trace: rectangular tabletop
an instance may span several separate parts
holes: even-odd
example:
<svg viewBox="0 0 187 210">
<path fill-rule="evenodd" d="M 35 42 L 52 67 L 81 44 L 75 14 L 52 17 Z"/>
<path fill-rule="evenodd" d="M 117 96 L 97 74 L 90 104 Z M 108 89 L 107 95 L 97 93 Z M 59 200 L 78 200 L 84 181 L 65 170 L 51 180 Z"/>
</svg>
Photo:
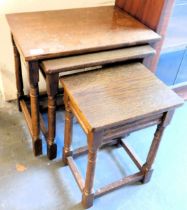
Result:
<svg viewBox="0 0 187 210">
<path fill-rule="evenodd" d="M 126 46 L 131 46 L 144 43 L 149 43 L 158 40 L 160 36 L 137 20 L 118 8 L 111 6 L 106 6 L 102 7 L 97 7 L 51 11 L 20 13 L 10 14 L 6 15 L 11 31 L 18 46 L 26 61 L 38 60 L 63 56 L 77 54 L 101 50 L 112 49 L 118 48 Z"/>
<path fill-rule="evenodd" d="M 137 46 L 111 50 L 98 52 L 94 53 L 86 53 L 88 54 L 70 56 L 62 58 L 53 59 L 45 60 L 41 62 L 41 66 L 45 73 L 46 74 L 50 74 L 63 72 L 81 69 L 108 64 L 135 59 L 142 59 L 146 57 L 147 56 L 154 55 L 156 52 L 151 46 L 147 45 L 140 45 L 142 46 Z"/>
<path fill-rule="evenodd" d="M 61 81 L 64 88 L 76 108 L 80 112 L 89 128 L 98 129 L 116 124 L 127 123 L 150 116 L 162 113 L 173 109 L 183 104 L 182 99 L 161 81 L 141 63 L 134 63 L 132 64 L 125 64 L 112 67 L 107 67 L 100 70 L 69 76 L 62 78 Z"/>
</svg>

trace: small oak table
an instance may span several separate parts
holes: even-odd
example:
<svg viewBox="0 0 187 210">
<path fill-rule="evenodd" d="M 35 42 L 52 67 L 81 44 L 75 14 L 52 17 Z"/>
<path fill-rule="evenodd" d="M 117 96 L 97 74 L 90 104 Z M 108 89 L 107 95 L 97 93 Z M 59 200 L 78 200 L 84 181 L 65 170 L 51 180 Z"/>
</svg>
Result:
<svg viewBox="0 0 187 210">
<path fill-rule="evenodd" d="M 134 182 L 141 181 L 145 183 L 149 181 L 153 170 L 151 168 L 154 160 L 165 128 L 170 122 L 175 109 L 183 104 L 183 100 L 167 86 L 162 83 L 159 79 L 144 66 L 140 63 L 134 63 L 132 64 L 120 65 L 93 71 L 65 77 L 60 80 L 64 88 L 64 101 L 66 109 L 65 118 L 65 130 L 63 156 L 64 163 L 69 165 L 71 170 L 82 193 L 82 203 L 85 208 L 91 207 L 95 198 L 120 187 Z M 94 191 L 93 185 L 94 181 L 94 175 L 97 153 L 102 144 L 106 144 L 110 141 L 114 141 L 118 139 L 119 144 L 125 149 L 139 170 L 140 171 L 113 183 L 98 190 Z M 158 125 L 145 163 L 142 164 L 126 143 L 121 138 L 130 133 L 153 125 Z M 72 119 L 74 115 L 87 136 L 87 147 L 73 151 L 71 146 L 72 142 Z M 88 151 L 88 159 L 86 177 L 84 181 L 72 157 L 85 153 L 83 152 Z"/>
<path fill-rule="evenodd" d="M 134 18 L 118 8 L 114 6 L 103 6 L 105 7 L 100 7 L 76 9 L 36 12 L 8 14 L 6 15 L 10 28 L 12 36 L 12 41 L 14 48 L 15 68 L 16 78 L 17 94 L 19 109 L 23 111 L 30 131 L 32 136 L 34 154 L 38 155 L 42 153 L 42 145 L 40 137 L 40 129 L 44 126 L 40 126 L 39 101 L 39 90 L 38 86 L 39 78 L 39 67 L 41 62 L 46 59 L 51 59 L 81 54 L 86 54 L 92 52 L 97 52 L 122 48 L 152 43 L 160 39 L 160 36 Z M 56 157 L 56 144 L 54 143 L 55 133 L 55 119 L 56 97 L 58 88 L 59 76 L 59 72 L 55 72 L 52 74 L 47 74 L 46 79 L 48 99 L 48 128 L 46 138 L 47 138 L 48 152 L 49 159 L 52 159 Z M 21 57 L 26 65 L 28 72 L 28 76 L 30 87 L 30 106 L 29 110 L 25 101 L 26 97 L 24 93 L 21 64 Z"/>
</svg>

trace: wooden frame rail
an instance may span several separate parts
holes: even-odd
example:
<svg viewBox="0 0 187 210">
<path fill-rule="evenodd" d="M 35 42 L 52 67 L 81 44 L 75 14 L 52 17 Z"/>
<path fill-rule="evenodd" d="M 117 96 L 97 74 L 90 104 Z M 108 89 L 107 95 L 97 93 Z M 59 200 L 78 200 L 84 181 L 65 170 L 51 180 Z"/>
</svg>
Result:
<svg viewBox="0 0 187 210">
<path fill-rule="evenodd" d="M 132 175 L 130 175 L 112 183 L 100 188 L 101 189 L 96 190 L 94 194 L 94 198 L 100 197 L 101 196 L 116 189 L 123 187 L 125 185 L 127 185 L 135 182 L 142 181 L 142 180 L 145 175 L 142 169 L 143 169 L 143 165 L 137 156 L 127 144 L 121 139 L 113 139 L 115 140 L 106 141 L 102 144 L 101 148 L 108 146 L 111 146 L 112 144 L 116 145 L 117 144 L 123 148 L 127 153 L 131 159 L 135 164 L 140 171 Z M 71 152 L 74 155 L 67 157 L 67 163 L 69 166 L 72 173 L 81 192 L 83 192 L 84 187 L 85 185 L 85 181 L 82 176 L 73 158 L 75 158 L 88 152 L 88 148 L 86 145 L 85 147 L 81 147 Z"/>
<path fill-rule="evenodd" d="M 94 197 L 96 198 L 101 196 L 105 194 L 120 188 L 126 185 L 142 180 L 142 179 L 144 175 L 142 172 L 138 172 L 138 173 L 125 177 L 104 187 L 103 187 L 96 191 Z"/>
<path fill-rule="evenodd" d="M 136 155 L 132 148 L 127 144 L 127 141 L 126 143 L 122 140 L 121 139 L 120 144 L 125 150 L 131 159 L 135 164 L 139 170 L 141 170 L 143 165 L 142 163 Z"/>
<path fill-rule="evenodd" d="M 78 185 L 80 190 L 82 191 L 80 192 L 83 192 L 84 186 L 84 181 L 75 163 L 76 162 L 74 162 L 72 157 L 69 157 L 67 158 L 68 164 L 71 170 Z"/>
<path fill-rule="evenodd" d="M 33 136 L 32 128 L 32 124 L 30 110 L 28 106 L 26 101 L 28 100 L 25 99 L 21 99 L 20 102 L 20 106 L 26 121 L 28 127 L 30 132 L 31 136 Z M 46 127 L 41 113 L 39 113 L 40 119 L 40 124 L 41 130 L 42 132 L 45 137 L 46 140 L 47 138 L 47 129 Z"/>
</svg>

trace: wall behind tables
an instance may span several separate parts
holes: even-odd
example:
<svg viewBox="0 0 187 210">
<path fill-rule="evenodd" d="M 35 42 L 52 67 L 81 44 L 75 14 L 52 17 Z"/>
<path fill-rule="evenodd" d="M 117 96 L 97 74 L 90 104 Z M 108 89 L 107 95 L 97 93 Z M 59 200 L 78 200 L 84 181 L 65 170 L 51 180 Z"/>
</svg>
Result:
<svg viewBox="0 0 187 210">
<path fill-rule="evenodd" d="M 8 24 L 5 17 L 5 13 L 10 13 L 25 12 L 36 11 L 61 9 L 76 8 L 96 6 L 101 6 L 114 4 L 114 0 L 52 0 L 54 1 L 48 0 L 0 0 L 0 91 L 2 95 L 3 100 L 11 100 L 16 98 L 16 89 L 14 71 L 14 67 L 13 52 L 11 43 L 10 32 Z M 28 87 L 26 71 L 23 66 L 24 87 L 24 91 L 28 92 Z M 42 77 L 40 74 L 40 86 L 45 90 L 45 85 Z"/>
</svg>

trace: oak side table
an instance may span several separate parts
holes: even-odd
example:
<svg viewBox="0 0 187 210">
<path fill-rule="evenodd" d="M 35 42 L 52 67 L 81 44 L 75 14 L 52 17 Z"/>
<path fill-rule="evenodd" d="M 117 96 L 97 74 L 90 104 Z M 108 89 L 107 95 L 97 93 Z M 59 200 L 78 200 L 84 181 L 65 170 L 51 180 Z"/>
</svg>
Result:
<svg viewBox="0 0 187 210">
<path fill-rule="evenodd" d="M 61 79 L 61 82 L 64 88 L 64 101 L 66 109 L 65 118 L 65 127 L 63 157 L 64 163 L 68 164 L 82 193 L 82 203 L 85 208 L 92 207 L 94 199 L 106 193 L 114 190 L 125 185 L 140 181 L 145 183 L 150 180 L 153 170 L 151 168 L 157 153 L 161 139 L 165 129 L 171 120 L 175 109 L 183 104 L 183 100 L 168 87 L 164 84 L 148 69 L 143 64 L 135 62 L 131 64 L 113 66 L 99 70 L 68 76 Z M 119 143 L 125 150 L 138 168 L 138 172 L 123 178 L 120 180 L 94 191 L 94 177 L 96 162 L 98 151 L 102 144 L 115 141 L 118 138 Z M 132 151 L 122 137 L 135 131 L 148 127 L 153 125 L 157 126 L 151 146 L 146 159 L 145 163 L 141 163 L 137 157 Z M 74 152 L 72 148 L 72 128 L 73 126 L 72 119 L 74 115 L 87 136 L 87 146 L 83 148 L 79 148 Z M 86 150 L 88 153 L 88 159 L 85 180 L 81 175 L 73 159 L 75 156 L 83 154 Z"/>
</svg>

